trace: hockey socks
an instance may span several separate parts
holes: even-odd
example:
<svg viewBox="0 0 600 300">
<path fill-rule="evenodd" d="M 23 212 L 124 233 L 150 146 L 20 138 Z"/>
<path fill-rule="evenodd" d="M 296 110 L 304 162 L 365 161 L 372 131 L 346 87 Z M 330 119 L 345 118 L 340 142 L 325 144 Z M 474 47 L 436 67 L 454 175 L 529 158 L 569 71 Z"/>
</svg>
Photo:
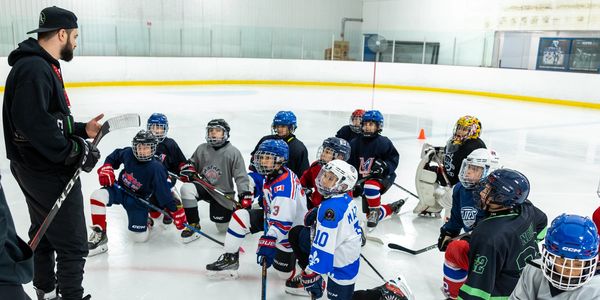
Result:
<svg viewBox="0 0 600 300">
<path fill-rule="evenodd" d="M 463 240 L 456 240 L 449 243 L 445 253 L 444 267 L 443 270 L 444 275 L 443 282 L 444 280 L 443 292 L 448 298 L 455 299 L 458 297 L 459 291 L 462 285 L 466 282 L 469 268 L 468 253 L 470 247 L 468 242 Z"/>
<path fill-rule="evenodd" d="M 105 189 L 100 189 L 93 192 L 90 200 L 91 204 L 92 223 L 101 227 L 103 231 L 106 231 L 106 205 L 109 200 L 109 192 Z"/>
<path fill-rule="evenodd" d="M 231 220 L 228 227 L 224 245 L 224 251 L 227 253 L 236 253 L 240 247 L 246 234 L 250 233 L 250 215 L 247 209 L 239 209 L 234 212 Z"/>
</svg>

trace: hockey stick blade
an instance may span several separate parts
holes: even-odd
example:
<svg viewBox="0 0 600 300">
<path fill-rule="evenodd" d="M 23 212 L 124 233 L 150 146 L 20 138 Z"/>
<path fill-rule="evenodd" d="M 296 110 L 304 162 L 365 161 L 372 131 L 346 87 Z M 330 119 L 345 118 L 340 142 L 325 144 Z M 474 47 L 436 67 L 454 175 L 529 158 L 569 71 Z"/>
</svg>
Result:
<svg viewBox="0 0 600 300">
<path fill-rule="evenodd" d="M 394 243 L 388 243 L 388 247 L 392 249 L 393 249 L 409 253 L 410 254 L 415 255 L 423 253 L 436 248 L 437 247 L 437 243 L 426 247 L 421 249 L 415 250 L 410 249 Z"/>
<path fill-rule="evenodd" d="M 81 165 L 75 172 L 69 181 L 63 189 L 63 190 L 33 238 L 29 243 L 30 246 L 33 251 L 37 248 L 38 244 L 56 215 L 62 204 L 70 192 L 73 186 L 79 177 L 81 171 Z M 141 125 L 140 116 L 136 114 L 123 114 L 109 119 L 103 123 L 100 130 L 93 141 L 93 145 L 97 146 L 101 139 L 110 132 L 120 129 L 130 127 L 138 127 Z"/>
</svg>

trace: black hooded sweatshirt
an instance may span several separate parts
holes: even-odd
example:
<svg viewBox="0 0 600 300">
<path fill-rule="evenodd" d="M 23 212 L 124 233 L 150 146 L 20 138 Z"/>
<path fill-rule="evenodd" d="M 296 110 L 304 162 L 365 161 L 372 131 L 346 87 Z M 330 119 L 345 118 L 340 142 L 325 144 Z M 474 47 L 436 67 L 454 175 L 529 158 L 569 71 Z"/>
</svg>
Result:
<svg viewBox="0 0 600 300">
<path fill-rule="evenodd" d="M 86 138 L 85 123 L 74 122 L 71 115 L 68 97 L 64 88 L 59 62 L 55 59 L 41 47 L 36 39 L 30 38 L 20 44 L 8 57 L 8 63 L 12 68 L 7 78 L 4 95 L 3 112 L 4 135 L 7 155 L 8 159 L 22 164 L 34 170 L 48 174 L 62 174 L 73 171 L 77 161 L 70 159 L 79 148 L 76 141 L 69 137 L 75 135 Z"/>
</svg>

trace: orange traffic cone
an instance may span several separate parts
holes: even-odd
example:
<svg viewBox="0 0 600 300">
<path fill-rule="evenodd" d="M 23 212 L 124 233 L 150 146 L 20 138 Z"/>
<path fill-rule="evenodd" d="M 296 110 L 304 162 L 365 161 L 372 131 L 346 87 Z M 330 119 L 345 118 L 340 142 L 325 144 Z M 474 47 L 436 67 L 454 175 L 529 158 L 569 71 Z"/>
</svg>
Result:
<svg viewBox="0 0 600 300">
<path fill-rule="evenodd" d="M 419 134 L 418 139 L 420 140 L 424 140 L 426 139 L 425 134 L 425 132 L 423 128 L 421 128 Z"/>
</svg>

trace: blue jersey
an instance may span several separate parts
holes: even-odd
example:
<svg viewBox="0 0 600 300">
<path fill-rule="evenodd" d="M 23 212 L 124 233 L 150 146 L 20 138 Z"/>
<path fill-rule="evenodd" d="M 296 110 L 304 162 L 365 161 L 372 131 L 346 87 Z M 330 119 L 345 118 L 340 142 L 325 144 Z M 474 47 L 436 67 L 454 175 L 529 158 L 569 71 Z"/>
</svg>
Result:
<svg viewBox="0 0 600 300">
<path fill-rule="evenodd" d="M 395 171 L 399 162 L 399 154 L 393 144 L 387 137 L 379 135 L 372 137 L 366 137 L 361 135 L 350 141 L 351 153 L 348 163 L 355 167 L 359 174 L 359 179 L 367 177 L 371 170 L 373 163 L 377 158 L 385 161 L 388 167 L 388 172 L 384 174 L 384 178 L 393 182 L 396 176 Z"/>
<path fill-rule="evenodd" d="M 263 187 L 263 207 L 267 213 L 268 230 L 266 230 L 265 235 L 277 238 L 276 247 L 285 252 L 292 252 L 291 246 L 288 239 L 288 233 L 291 228 L 296 225 L 302 225 L 304 222 L 304 217 L 307 211 L 307 205 L 304 192 L 297 176 L 288 167 L 283 167 L 284 172 L 272 180 L 265 180 Z"/>
<path fill-rule="evenodd" d="M 179 165 L 186 162 L 186 158 L 179 147 L 177 143 L 171 138 L 165 137 L 163 141 L 158 144 L 156 149 L 155 156 L 164 164 L 168 171 L 175 174 L 179 174 Z"/>
<path fill-rule="evenodd" d="M 452 202 L 452 206 L 450 219 L 441 227 L 445 231 L 456 235 L 460 234 L 461 228 L 466 232 L 471 231 L 476 222 L 482 219 L 485 215 L 484 211 L 479 209 L 474 202 L 473 195 L 474 190 L 465 188 L 460 182 L 453 187 Z"/>
<path fill-rule="evenodd" d="M 171 187 L 167 179 L 167 171 L 163 164 L 157 159 L 145 162 L 139 162 L 134 155 L 131 147 L 127 147 L 122 149 L 115 149 L 106 159 L 104 164 L 109 163 L 114 169 L 118 169 L 123 163 L 124 167 L 119 174 L 118 179 L 118 184 L 143 198 L 148 199 L 151 194 L 155 196 L 160 207 L 166 208 L 172 211 L 176 211 L 176 205 L 171 194 Z"/>
<path fill-rule="evenodd" d="M 339 194 L 323 201 L 318 208 L 316 232 L 311 248 L 309 258 L 309 268 L 315 272 L 321 274 L 327 274 L 330 279 L 341 285 L 350 285 L 355 283 L 359 268 L 359 263 L 361 247 L 361 234 L 362 230 L 358 221 L 358 209 L 356 205 L 348 194 Z"/>
</svg>

